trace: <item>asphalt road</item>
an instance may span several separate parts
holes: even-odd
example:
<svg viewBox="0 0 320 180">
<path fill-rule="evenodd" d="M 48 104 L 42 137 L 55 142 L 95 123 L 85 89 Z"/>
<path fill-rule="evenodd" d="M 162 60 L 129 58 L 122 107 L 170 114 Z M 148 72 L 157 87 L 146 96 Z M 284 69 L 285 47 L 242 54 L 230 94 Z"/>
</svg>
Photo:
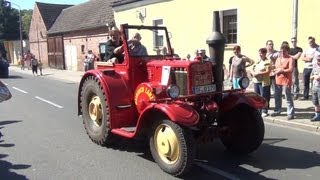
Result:
<svg viewBox="0 0 320 180">
<path fill-rule="evenodd" d="M 147 147 L 130 141 L 119 141 L 119 145 L 111 148 L 101 147 L 91 142 L 87 136 L 83 127 L 81 119 L 77 115 L 77 98 L 78 84 L 47 79 L 46 77 L 35 77 L 25 74 L 13 73 L 10 79 L 1 79 L 7 84 L 14 96 L 11 100 L 0 104 L 0 130 L 4 135 L 0 142 L 0 179 L 136 179 L 177 179 L 165 173 L 154 163 Z M 278 126 L 271 126 L 266 123 L 266 133 L 264 143 L 256 152 L 244 157 L 239 157 L 228 153 L 219 141 L 204 145 L 199 145 L 194 169 L 182 179 L 305 179 L 317 179 L 320 175 L 320 146 L 319 135 Z"/>
</svg>

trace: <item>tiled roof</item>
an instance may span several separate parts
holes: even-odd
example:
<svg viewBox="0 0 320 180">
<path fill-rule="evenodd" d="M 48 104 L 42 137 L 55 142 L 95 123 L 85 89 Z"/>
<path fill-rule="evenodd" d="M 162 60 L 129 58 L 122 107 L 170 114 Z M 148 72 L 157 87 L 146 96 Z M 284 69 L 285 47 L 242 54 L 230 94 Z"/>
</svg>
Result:
<svg viewBox="0 0 320 180">
<path fill-rule="evenodd" d="M 114 21 L 114 17 L 113 12 L 111 5 L 111 0 L 90 0 L 90 1 L 74 6 L 68 8 L 63 10 L 52 27 L 49 29 L 48 34 L 56 34 L 75 31 L 84 30 L 106 26 L 106 23 L 110 23 Z"/>
<path fill-rule="evenodd" d="M 36 4 L 38 8 L 43 19 L 45 25 L 48 31 L 54 23 L 56 19 L 59 15 L 63 9 L 67 8 L 72 6 L 73 5 L 52 4 L 37 2 L 36 3 Z"/>
<path fill-rule="evenodd" d="M 115 0 L 112 2 L 112 6 L 114 7 L 123 5 L 135 2 L 141 1 L 143 0 Z"/>
</svg>

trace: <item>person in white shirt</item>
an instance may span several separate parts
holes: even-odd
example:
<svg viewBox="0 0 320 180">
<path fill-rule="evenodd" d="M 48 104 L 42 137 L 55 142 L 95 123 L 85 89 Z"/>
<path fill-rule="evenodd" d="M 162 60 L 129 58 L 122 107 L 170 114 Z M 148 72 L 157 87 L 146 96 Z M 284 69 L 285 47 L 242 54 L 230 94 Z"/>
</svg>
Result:
<svg viewBox="0 0 320 180">
<path fill-rule="evenodd" d="M 304 86 L 303 93 L 303 97 L 299 100 L 308 100 L 309 96 L 310 84 L 310 76 L 313 68 L 313 64 L 314 58 L 316 54 L 318 46 L 315 41 L 315 38 L 310 36 L 309 38 L 308 36 L 308 41 L 309 47 L 305 49 L 305 50 L 302 55 L 302 61 L 304 61 L 303 79 Z"/>
</svg>

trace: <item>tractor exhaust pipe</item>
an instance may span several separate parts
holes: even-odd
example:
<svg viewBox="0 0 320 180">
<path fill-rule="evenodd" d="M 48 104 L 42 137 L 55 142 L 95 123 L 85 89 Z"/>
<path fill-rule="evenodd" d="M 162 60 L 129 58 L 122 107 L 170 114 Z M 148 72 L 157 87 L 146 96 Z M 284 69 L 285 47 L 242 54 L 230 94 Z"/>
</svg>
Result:
<svg viewBox="0 0 320 180">
<path fill-rule="evenodd" d="M 220 22 L 219 13 L 218 11 L 214 11 L 213 22 L 213 31 L 209 37 L 207 38 L 206 43 L 208 44 L 209 48 L 210 59 L 213 65 L 213 70 L 214 82 L 216 85 L 216 91 L 221 92 L 223 89 L 224 74 L 223 69 L 224 54 L 225 44 L 226 41 L 225 38 L 221 32 L 220 27 Z"/>
</svg>

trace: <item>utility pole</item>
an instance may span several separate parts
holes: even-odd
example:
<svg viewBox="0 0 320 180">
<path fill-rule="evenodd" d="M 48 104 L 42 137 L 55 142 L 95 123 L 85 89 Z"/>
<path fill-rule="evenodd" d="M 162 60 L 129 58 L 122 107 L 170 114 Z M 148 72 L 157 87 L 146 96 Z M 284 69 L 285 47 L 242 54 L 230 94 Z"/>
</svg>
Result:
<svg viewBox="0 0 320 180">
<path fill-rule="evenodd" d="M 298 18 L 298 0 L 293 0 L 293 14 L 292 23 L 293 27 L 292 32 L 292 37 L 293 37 L 297 38 L 297 34 Z"/>
</svg>

